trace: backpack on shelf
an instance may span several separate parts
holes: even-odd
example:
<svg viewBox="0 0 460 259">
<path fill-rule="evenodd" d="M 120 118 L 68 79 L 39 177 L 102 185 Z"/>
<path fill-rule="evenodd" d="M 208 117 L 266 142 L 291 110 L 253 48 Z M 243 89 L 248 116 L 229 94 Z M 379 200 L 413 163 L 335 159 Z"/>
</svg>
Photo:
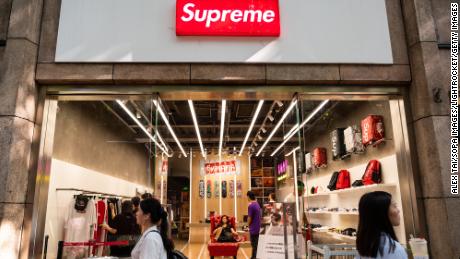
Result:
<svg viewBox="0 0 460 259">
<path fill-rule="evenodd" d="M 377 160 L 371 160 L 367 165 L 364 173 L 362 177 L 362 181 L 363 185 L 378 184 L 382 182 L 381 163 Z"/>
<path fill-rule="evenodd" d="M 361 154 L 365 152 L 365 150 L 364 146 L 362 142 L 362 135 L 360 127 L 357 126 L 357 125 L 353 125 L 348 127 L 344 130 L 344 134 L 345 150 L 346 150 L 345 154 L 343 158 L 349 157 L 353 153 L 357 154 Z"/>
<path fill-rule="evenodd" d="M 327 187 L 330 191 L 336 190 L 337 181 L 338 181 L 339 172 L 336 171 L 335 173 L 334 171 L 331 177 L 330 181 Z"/>
<path fill-rule="evenodd" d="M 323 168 L 327 167 L 327 153 L 325 148 L 318 147 L 313 150 L 313 164 L 315 168 Z"/>
<path fill-rule="evenodd" d="M 379 144 L 383 142 L 385 140 L 384 129 L 383 116 L 377 115 L 369 115 L 361 121 L 362 138 L 362 142 L 364 146 L 373 145 L 374 147 Z"/>
<path fill-rule="evenodd" d="M 312 158 L 310 153 L 306 153 L 305 156 L 305 169 L 307 174 L 310 173 L 312 173 L 313 169 L 312 162 Z"/>
<path fill-rule="evenodd" d="M 346 152 L 345 148 L 344 137 L 344 129 L 342 128 L 338 128 L 334 130 L 330 133 L 331 137 L 332 151 L 332 156 L 333 160 L 337 160 L 342 159 Z"/>
<path fill-rule="evenodd" d="M 338 174 L 336 185 L 336 189 L 338 190 L 343 189 L 350 188 L 351 181 L 350 178 L 350 174 L 348 170 L 340 170 Z"/>
</svg>

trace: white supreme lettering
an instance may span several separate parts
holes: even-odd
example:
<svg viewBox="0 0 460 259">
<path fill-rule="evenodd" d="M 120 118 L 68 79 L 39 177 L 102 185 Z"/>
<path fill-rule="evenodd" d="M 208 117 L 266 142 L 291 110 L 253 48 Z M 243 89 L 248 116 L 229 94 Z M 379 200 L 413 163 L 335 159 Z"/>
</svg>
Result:
<svg viewBox="0 0 460 259">
<path fill-rule="evenodd" d="M 195 4 L 193 3 L 184 4 L 183 11 L 186 15 L 181 16 L 181 20 L 184 22 L 189 22 L 193 20 L 197 22 L 205 22 L 205 27 L 210 28 L 212 23 L 219 22 L 225 22 L 229 16 L 230 21 L 235 23 L 244 22 L 262 22 L 269 23 L 274 22 L 276 16 L 274 10 L 268 10 L 264 11 L 260 10 L 240 10 L 236 9 L 232 10 L 218 10 L 214 9 L 210 10 L 205 10 L 195 9 Z"/>
</svg>

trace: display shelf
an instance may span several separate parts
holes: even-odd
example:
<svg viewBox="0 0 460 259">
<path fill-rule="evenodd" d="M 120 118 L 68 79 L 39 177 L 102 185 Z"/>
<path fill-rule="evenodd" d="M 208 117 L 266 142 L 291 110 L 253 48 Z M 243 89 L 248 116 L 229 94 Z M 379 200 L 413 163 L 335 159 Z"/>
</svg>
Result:
<svg viewBox="0 0 460 259">
<path fill-rule="evenodd" d="M 352 241 L 356 241 L 356 237 L 352 236 L 345 235 L 333 232 L 325 232 L 335 238 L 342 239 L 344 239 Z"/>
<path fill-rule="evenodd" d="M 306 211 L 305 213 L 314 215 L 318 214 L 319 215 L 323 214 L 326 215 L 353 215 L 357 216 L 360 214 L 357 212 L 333 212 L 329 211 L 315 212 L 310 212 Z"/>
<path fill-rule="evenodd" d="M 250 177 L 250 188 L 254 191 L 256 195 L 258 200 L 263 201 L 261 202 L 268 200 L 268 194 L 271 192 L 275 192 L 275 179 L 273 166 L 273 162 L 269 159 L 255 158 L 251 158 L 251 165 L 257 165 L 257 169 L 253 167 L 251 168 Z"/>
<path fill-rule="evenodd" d="M 352 236 L 345 235 L 330 231 L 318 231 L 314 229 L 313 231 L 319 234 L 324 234 L 328 235 L 333 238 L 337 239 L 346 240 L 354 242 L 356 241 L 356 237 Z"/>
<path fill-rule="evenodd" d="M 390 183 L 386 184 L 375 184 L 357 187 L 353 187 L 345 189 L 333 191 L 323 192 L 322 193 L 310 194 L 306 193 L 303 198 L 310 197 L 329 196 L 329 195 L 334 194 L 341 194 L 348 193 L 365 190 L 370 191 L 377 190 L 381 188 L 395 188 L 397 185 L 393 183 Z"/>
</svg>

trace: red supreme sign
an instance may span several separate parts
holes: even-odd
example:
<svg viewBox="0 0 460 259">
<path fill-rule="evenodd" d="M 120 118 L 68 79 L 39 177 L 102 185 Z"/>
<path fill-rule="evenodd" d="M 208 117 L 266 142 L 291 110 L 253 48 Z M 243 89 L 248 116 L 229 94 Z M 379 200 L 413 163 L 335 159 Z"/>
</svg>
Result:
<svg viewBox="0 0 460 259">
<path fill-rule="evenodd" d="M 280 17 L 278 0 L 196 0 L 176 0 L 176 35 L 181 36 L 276 36 L 280 36 Z"/>
<path fill-rule="evenodd" d="M 205 173 L 208 174 L 230 173 L 236 173 L 236 162 L 235 160 L 231 160 L 229 161 L 223 161 L 219 163 L 220 162 L 205 163 L 204 167 L 205 169 Z"/>
</svg>

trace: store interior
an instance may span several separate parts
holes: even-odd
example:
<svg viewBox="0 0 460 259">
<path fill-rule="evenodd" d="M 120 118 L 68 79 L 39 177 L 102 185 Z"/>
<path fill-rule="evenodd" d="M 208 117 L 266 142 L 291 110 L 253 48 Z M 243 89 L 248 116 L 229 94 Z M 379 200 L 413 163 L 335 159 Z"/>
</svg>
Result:
<svg viewBox="0 0 460 259">
<path fill-rule="evenodd" d="M 388 191 L 399 205 L 403 202 L 400 184 L 401 175 L 395 144 L 395 131 L 401 130 L 393 123 L 395 115 L 387 98 L 349 100 L 324 96 L 293 94 L 292 99 L 262 100 L 253 99 L 245 100 L 215 98 L 194 100 L 166 98 L 160 94 L 152 96 L 128 96 L 118 99 L 92 101 L 72 100 L 57 100 L 55 126 L 48 130 L 47 138 L 52 138 L 53 147 L 50 169 L 45 225 L 46 258 L 57 258 L 62 251 L 63 258 L 83 258 L 88 255 L 110 255 L 110 248 L 105 246 L 79 247 L 60 247 L 65 242 L 110 241 L 115 239 L 101 227 L 102 222 L 110 224 L 113 206 L 116 214 L 121 212 L 121 202 L 148 193 L 159 199 L 168 212 L 172 236 L 177 248 L 190 258 L 209 258 L 208 246 L 210 230 L 210 218 L 214 215 L 227 215 L 234 218 L 239 235 L 249 237 L 246 229 L 248 201 L 246 194 L 249 189 L 256 194 L 259 203 L 264 210 L 262 223 L 270 225 L 270 212 L 265 210 L 270 194 L 274 193 L 276 202 L 285 202 L 292 194 L 301 197 L 294 203 L 300 232 L 310 230 L 313 243 L 342 244 L 354 245 L 359 216 L 357 209 L 360 197 L 366 192 L 378 190 Z M 338 152 L 331 135 L 338 128 L 343 143 L 349 140 L 348 131 L 361 135 L 362 122 L 370 115 L 375 115 L 384 136 L 363 145 L 344 146 Z M 87 197 L 95 211 L 85 222 L 89 227 L 79 232 L 71 224 L 76 202 L 80 196 Z M 361 180 L 368 164 L 372 160 L 378 161 L 381 169 L 381 178 L 378 183 L 351 186 L 357 180 Z M 336 172 L 348 171 L 350 183 L 339 190 L 328 190 L 332 175 Z M 238 258 L 248 258 L 252 251 L 247 237 L 238 250 Z M 406 232 L 403 219 L 396 231 L 399 240 L 405 244 Z M 298 193 L 298 181 L 303 182 L 305 193 Z M 306 256 L 298 253 L 299 259 Z"/>
</svg>

